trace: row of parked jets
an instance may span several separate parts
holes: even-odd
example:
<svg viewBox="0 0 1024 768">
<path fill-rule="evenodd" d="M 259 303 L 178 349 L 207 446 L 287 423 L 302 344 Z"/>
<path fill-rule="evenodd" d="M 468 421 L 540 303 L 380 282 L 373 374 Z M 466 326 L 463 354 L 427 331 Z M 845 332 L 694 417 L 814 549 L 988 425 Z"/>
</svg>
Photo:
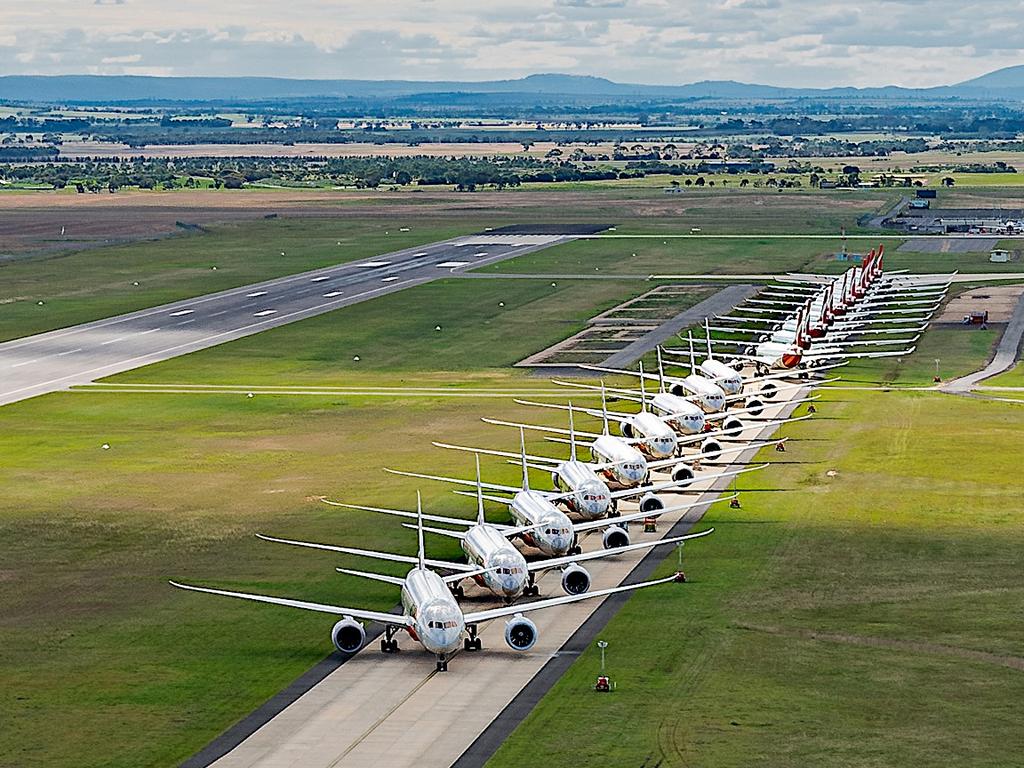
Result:
<svg viewBox="0 0 1024 768">
<path fill-rule="evenodd" d="M 632 542 L 629 523 L 709 504 L 703 500 L 667 505 L 664 493 L 706 493 L 693 487 L 761 469 L 767 465 L 728 467 L 744 453 L 786 442 L 743 440 L 743 434 L 811 417 L 773 418 L 764 413 L 785 391 L 787 404 L 811 403 L 817 396 L 804 394 L 835 379 L 824 376 L 850 359 L 908 355 L 947 291 L 951 278 L 882 271 L 882 248 L 839 276 L 789 274 L 727 315 L 705 319 L 703 338 L 686 335 L 687 348 L 657 349 L 655 371 L 581 366 L 593 372 L 637 379 L 636 388 L 556 380 L 557 385 L 592 396 L 600 393 L 600 408 L 516 400 L 520 404 L 566 412 L 567 428 L 485 418 L 484 422 L 519 430 L 519 452 L 435 442 L 438 448 L 475 454 L 475 477 L 452 477 L 388 469 L 393 474 L 454 485 L 476 500 L 476 519 L 424 513 L 419 491 L 415 510 L 377 507 L 323 500 L 326 504 L 399 518 L 418 535 L 416 556 L 256 534 L 265 541 L 410 565 L 405 578 L 341 567 L 337 572 L 400 586 L 402 612 L 390 613 L 170 582 L 182 589 L 340 616 L 330 633 L 333 645 L 344 654 L 356 653 L 366 644 L 365 621 L 383 624 L 382 652 L 398 651 L 397 634 L 403 631 L 437 657 L 437 671 L 445 671 L 453 652 L 481 650 L 480 626 L 486 622 L 506 618 L 504 637 L 511 649 L 527 652 L 538 641 L 538 629 L 527 613 L 685 579 L 682 574 L 594 591 L 585 564 L 604 557 L 706 537 L 715 529 Z M 498 456 L 522 468 L 519 487 L 482 480 L 479 456 Z M 423 539 L 427 533 L 459 541 L 466 562 L 427 558 Z M 467 611 L 459 604 L 466 582 L 474 582 L 500 600 L 496 607 Z M 525 435 L 527 430 L 543 432 L 548 442 L 568 447 L 567 459 L 527 453 Z M 525 602 L 522 598 L 539 597 L 538 577 L 546 571 L 559 571 L 562 594 Z M 499 524 L 486 519 L 485 501 L 506 507 L 510 521 Z M 543 490 L 530 485 L 530 469 L 550 474 L 551 487 Z M 577 415 L 599 419 L 599 432 L 576 429 Z M 599 533 L 602 545 L 584 553 L 580 540 Z M 621 412 L 608 409 L 609 395 L 635 409 Z M 635 502 L 638 510 L 625 515 L 618 510 L 620 501 Z M 686 375 L 665 371 L 685 367 Z M 711 503 L 734 500 L 730 494 Z"/>
</svg>

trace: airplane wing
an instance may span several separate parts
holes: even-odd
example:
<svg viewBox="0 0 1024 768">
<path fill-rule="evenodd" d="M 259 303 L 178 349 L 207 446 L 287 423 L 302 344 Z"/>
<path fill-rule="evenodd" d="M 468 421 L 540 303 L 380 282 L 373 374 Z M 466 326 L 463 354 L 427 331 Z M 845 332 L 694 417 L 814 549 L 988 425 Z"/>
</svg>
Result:
<svg viewBox="0 0 1024 768">
<path fill-rule="evenodd" d="M 717 459 L 725 455 L 736 453 L 741 453 L 748 449 L 755 449 L 759 450 L 762 448 L 775 445 L 786 442 L 789 438 L 782 438 L 777 440 L 765 441 L 754 441 L 731 447 L 710 454 L 709 458 L 713 459 Z M 681 462 L 687 462 L 694 459 L 704 458 L 703 454 L 696 456 L 692 456 L 676 457 L 648 462 L 648 467 L 653 470 L 661 469 L 667 467 L 671 467 Z"/>
<path fill-rule="evenodd" d="M 170 581 L 171 585 L 180 589 L 246 600 L 290 607 L 342 616 L 349 616 L 358 619 L 402 626 L 409 626 L 411 622 L 409 617 L 404 615 L 398 615 L 370 610 L 350 608 L 284 598 L 201 587 Z"/>
<path fill-rule="evenodd" d="M 472 624 L 550 607 L 572 603 L 587 599 L 602 597 L 613 594 L 657 585 L 680 580 L 680 575 L 674 575 L 650 581 L 627 585 L 575 595 L 568 595 L 521 604 L 516 604 L 488 610 L 473 612 L 465 614 L 465 621 Z"/>
<path fill-rule="evenodd" d="M 575 532 L 579 533 L 604 528 L 650 517 L 658 517 L 667 514 L 709 504 L 735 499 L 739 494 L 732 494 L 707 501 L 701 500 L 647 512 L 638 512 L 627 515 L 622 515 L 612 518 L 601 518 L 596 520 L 574 523 L 572 527 Z"/>
<path fill-rule="evenodd" d="M 658 546 L 664 544 L 673 544 L 705 536 L 714 532 L 714 527 L 701 532 L 660 539 L 653 539 L 624 546 L 607 549 L 600 549 L 578 555 L 573 555 L 543 560 L 532 561 L 527 564 L 527 570 L 531 572 L 540 571 L 589 560 L 611 556 L 622 553 Z"/>
<path fill-rule="evenodd" d="M 674 481 L 617 491 L 610 494 L 612 499 L 619 499 L 651 493 L 658 493 L 676 490 L 684 491 L 693 483 L 719 479 L 723 477 L 729 477 L 765 468 L 770 465 L 766 463 L 761 465 L 745 466 L 741 468 L 707 475 L 695 476 L 692 480 L 680 481 Z M 683 459 L 675 458 L 673 465 L 680 463 Z M 700 493 L 707 492 L 701 489 Z"/>
<path fill-rule="evenodd" d="M 418 517 L 418 513 L 401 510 L 349 504 L 331 501 L 326 499 L 320 499 L 323 503 L 334 506 L 386 514 L 414 519 Z M 447 517 L 429 514 L 422 514 L 422 520 L 429 522 L 442 523 L 451 525 L 468 526 L 474 525 L 476 521 L 472 519 Z"/>
<path fill-rule="evenodd" d="M 518 452 L 504 451 L 492 449 L 483 449 L 434 441 L 432 444 L 436 447 L 466 452 L 497 456 L 511 459 L 515 459 L 515 463 L 520 463 L 522 454 Z M 554 458 L 527 454 L 526 458 L 530 461 L 545 462 L 555 465 L 560 464 L 563 460 Z M 492 489 L 513 492 L 517 492 L 522 489 L 515 487 L 490 484 Z M 545 471 L 550 471 L 553 467 L 544 467 Z"/>
<path fill-rule="evenodd" d="M 347 554 L 414 565 L 419 562 L 417 557 L 340 546 L 298 541 L 271 537 L 260 534 L 256 534 L 258 538 L 266 541 Z M 444 561 L 425 559 L 424 563 L 430 567 L 464 571 L 476 570 L 474 566 Z"/>
<path fill-rule="evenodd" d="M 907 349 L 884 352 L 870 352 L 850 353 L 846 352 L 839 354 L 824 354 L 819 356 L 809 355 L 803 355 L 802 360 L 809 362 L 814 362 L 818 360 L 829 360 L 839 358 L 875 358 L 898 357 L 908 356 L 915 351 L 916 345 Z"/>
</svg>

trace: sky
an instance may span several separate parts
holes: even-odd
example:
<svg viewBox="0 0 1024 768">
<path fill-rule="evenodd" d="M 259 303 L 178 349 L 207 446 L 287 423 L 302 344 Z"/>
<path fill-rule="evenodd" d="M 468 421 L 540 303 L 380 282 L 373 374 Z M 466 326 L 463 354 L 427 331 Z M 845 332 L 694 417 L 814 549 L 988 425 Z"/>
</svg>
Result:
<svg viewBox="0 0 1024 768">
<path fill-rule="evenodd" d="M 513 0 L 131 0 L 6 0 L 0 3 L 0 74 L 125 74 L 195 76 L 267 76 L 313 78 L 490 80 L 550 72 L 600 76 L 621 82 L 667 84 L 726 79 L 795 87 L 903 85 L 917 87 L 956 83 L 1002 67 L 1024 63 L 1024 0 L 971 3 L 957 0 Z"/>
</svg>

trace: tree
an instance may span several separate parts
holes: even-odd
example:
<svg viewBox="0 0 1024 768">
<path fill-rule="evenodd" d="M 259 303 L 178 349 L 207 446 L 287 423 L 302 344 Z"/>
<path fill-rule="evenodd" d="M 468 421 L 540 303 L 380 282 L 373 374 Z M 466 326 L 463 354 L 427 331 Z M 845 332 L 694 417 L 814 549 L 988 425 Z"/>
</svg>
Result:
<svg viewBox="0 0 1024 768">
<path fill-rule="evenodd" d="M 941 180 L 942 185 L 946 187 L 953 187 L 955 184 L 955 179 L 951 177 L 947 176 Z"/>
</svg>

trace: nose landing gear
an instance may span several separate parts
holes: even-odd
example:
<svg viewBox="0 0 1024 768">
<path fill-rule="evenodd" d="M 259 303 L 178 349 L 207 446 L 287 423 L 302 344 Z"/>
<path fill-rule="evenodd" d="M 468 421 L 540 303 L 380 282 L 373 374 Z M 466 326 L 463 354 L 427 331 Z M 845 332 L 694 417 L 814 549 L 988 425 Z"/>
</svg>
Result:
<svg viewBox="0 0 1024 768">
<path fill-rule="evenodd" d="M 468 652 L 474 651 L 478 651 L 482 649 L 482 642 L 478 635 L 478 629 L 476 625 L 468 625 L 467 630 L 469 634 L 469 637 L 464 639 L 464 650 Z"/>
<path fill-rule="evenodd" d="M 438 654 L 438 659 L 436 665 L 436 672 L 447 672 L 447 656 L 444 654 Z"/>
</svg>

